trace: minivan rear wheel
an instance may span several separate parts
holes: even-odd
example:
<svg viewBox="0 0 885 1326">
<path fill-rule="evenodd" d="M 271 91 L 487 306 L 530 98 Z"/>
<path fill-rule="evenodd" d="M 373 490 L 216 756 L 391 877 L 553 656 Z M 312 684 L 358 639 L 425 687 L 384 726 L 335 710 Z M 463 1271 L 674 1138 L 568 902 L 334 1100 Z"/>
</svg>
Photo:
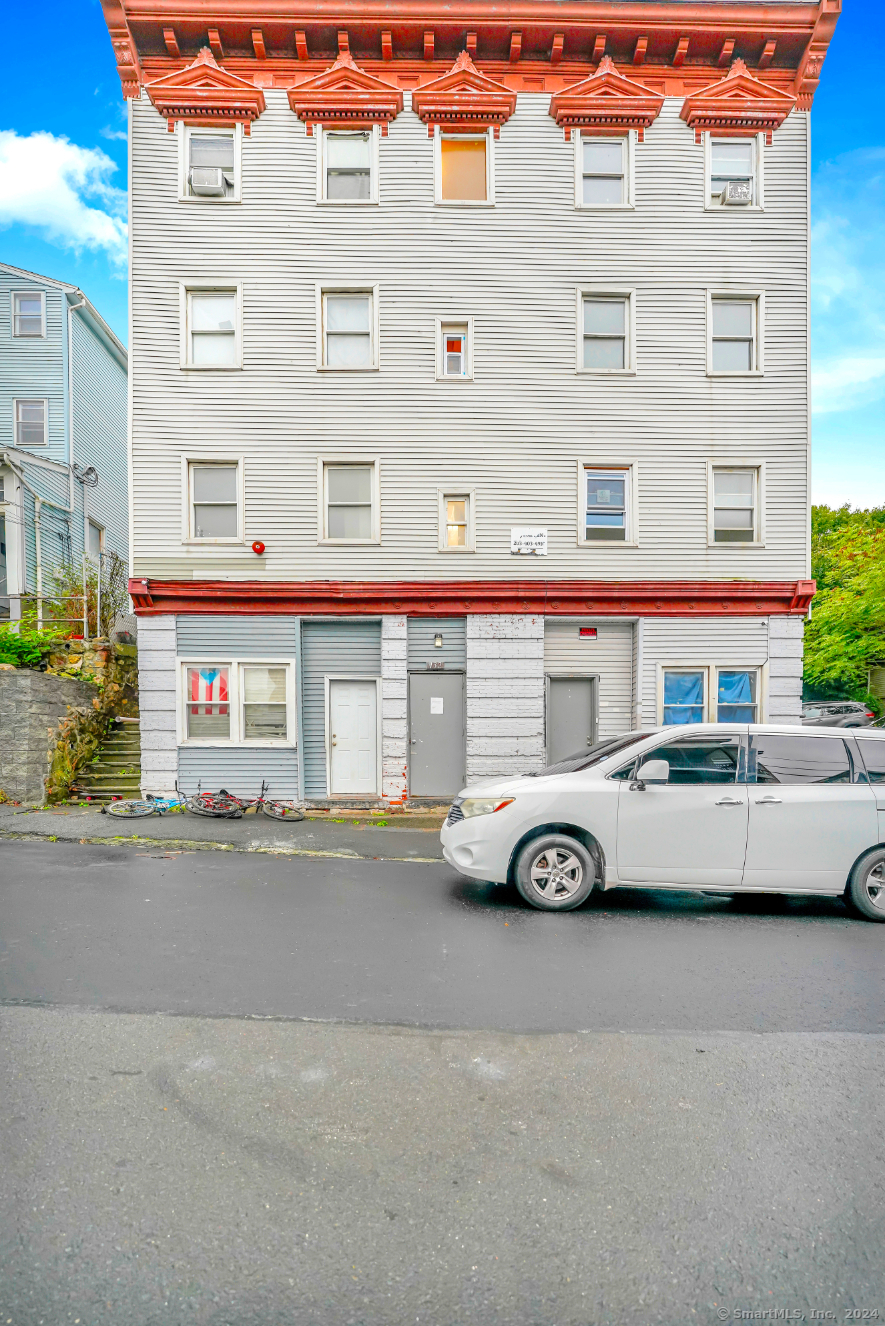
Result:
<svg viewBox="0 0 885 1326">
<path fill-rule="evenodd" d="M 880 847 L 867 852 L 857 863 L 852 871 L 845 897 L 855 909 L 866 918 L 874 921 L 885 922 L 885 849 Z"/>
<path fill-rule="evenodd" d="M 558 911 L 574 909 L 585 901 L 594 887 L 596 872 L 592 856 L 583 844 L 568 835 L 548 834 L 530 841 L 520 852 L 515 868 L 515 881 L 521 895 L 531 906 L 543 910 Z"/>
</svg>

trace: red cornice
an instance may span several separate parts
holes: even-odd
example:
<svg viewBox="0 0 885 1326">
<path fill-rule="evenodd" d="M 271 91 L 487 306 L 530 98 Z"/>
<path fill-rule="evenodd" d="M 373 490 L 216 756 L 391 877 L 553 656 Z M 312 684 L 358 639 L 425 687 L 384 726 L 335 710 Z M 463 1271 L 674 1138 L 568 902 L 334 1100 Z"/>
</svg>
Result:
<svg viewBox="0 0 885 1326">
<path fill-rule="evenodd" d="M 132 579 L 128 587 L 138 616 L 184 613 L 204 613 L 319 615 L 360 615 L 403 614 L 417 616 L 529 613 L 563 616 L 583 615 L 708 617 L 806 615 L 815 589 L 815 582 L 693 581 L 486 580 L 472 581 L 372 581 L 256 582 Z"/>
<path fill-rule="evenodd" d="M 146 85 L 146 90 L 151 101 L 160 114 L 166 117 L 170 131 L 178 119 L 191 124 L 227 124 L 242 122 L 248 134 L 251 124 L 265 109 L 265 99 L 261 89 L 218 65 L 210 49 L 202 48 L 193 64 Z"/>
<path fill-rule="evenodd" d="M 477 70 L 467 50 L 462 50 L 451 69 L 447 73 L 415 90 L 412 95 L 412 108 L 432 134 L 435 125 L 458 132 L 494 127 L 495 138 L 499 135 L 500 126 L 516 111 L 516 93 Z"/>
<path fill-rule="evenodd" d="M 403 92 L 395 86 L 369 74 L 357 66 L 348 51 L 344 50 L 332 66 L 324 72 L 289 89 L 288 96 L 291 109 L 306 123 L 308 136 L 312 133 L 314 124 L 322 124 L 328 127 L 369 128 L 376 124 L 382 125 L 382 133 L 386 135 L 389 123 L 402 111 L 404 102 Z"/>
<path fill-rule="evenodd" d="M 551 98 L 549 113 L 564 130 L 566 139 L 570 138 L 572 128 L 587 129 L 600 134 L 623 133 L 631 128 L 637 130 L 639 141 L 660 112 L 664 99 L 663 93 L 650 92 L 647 87 L 618 73 L 611 57 L 603 56 L 595 75 L 557 93 Z"/>
<path fill-rule="evenodd" d="M 796 103 L 796 97 L 753 77 L 742 59 L 736 59 L 724 79 L 685 98 L 680 115 L 695 132 L 695 142 L 700 142 L 702 131 L 713 131 L 719 136 L 754 134 L 764 132 L 770 145 L 773 131 L 781 125 Z"/>
</svg>

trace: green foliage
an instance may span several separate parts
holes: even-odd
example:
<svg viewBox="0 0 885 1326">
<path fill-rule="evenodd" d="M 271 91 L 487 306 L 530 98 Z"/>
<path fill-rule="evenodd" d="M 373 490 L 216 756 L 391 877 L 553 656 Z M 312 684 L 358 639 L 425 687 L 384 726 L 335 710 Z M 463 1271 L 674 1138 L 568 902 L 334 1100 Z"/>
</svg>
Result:
<svg viewBox="0 0 885 1326">
<path fill-rule="evenodd" d="M 89 637 L 108 636 L 116 618 L 127 611 L 128 603 L 126 565 L 115 553 L 105 553 L 101 560 L 101 581 L 99 597 L 99 571 L 94 562 L 87 561 L 85 575 L 86 607 Z M 68 564 L 59 566 L 50 576 L 47 595 L 56 602 L 44 604 L 44 614 L 47 618 L 52 614 L 65 627 L 63 635 L 83 635 L 83 621 L 84 569 L 80 566 Z M 99 605 L 101 621 L 98 621 Z"/>
<path fill-rule="evenodd" d="M 812 507 L 812 574 L 818 586 L 805 636 L 804 680 L 806 698 L 849 698 L 868 701 L 867 674 L 869 666 L 885 658 L 885 507 L 853 511 L 847 505 L 840 508 Z"/>
<path fill-rule="evenodd" d="M 53 641 L 57 639 L 57 631 L 37 630 L 35 625 L 26 621 L 19 623 L 8 622 L 0 623 L 0 663 L 8 663 L 17 667 L 38 668 L 42 662 L 51 652 Z"/>
</svg>

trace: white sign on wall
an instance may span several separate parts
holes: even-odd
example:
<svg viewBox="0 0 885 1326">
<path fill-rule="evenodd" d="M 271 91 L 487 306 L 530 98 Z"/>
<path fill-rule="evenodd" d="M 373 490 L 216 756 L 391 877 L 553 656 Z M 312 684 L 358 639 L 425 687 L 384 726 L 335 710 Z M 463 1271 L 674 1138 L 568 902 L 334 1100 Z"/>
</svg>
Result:
<svg viewBox="0 0 885 1326">
<path fill-rule="evenodd" d="M 547 556 L 547 529 L 534 527 L 513 527 L 511 531 L 511 555 L 522 555 Z"/>
<path fill-rule="evenodd" d="M 444 713 L 444 697 L 440 697 L 430 696 L 430 713 L 440 715 Z"/>
</svg>

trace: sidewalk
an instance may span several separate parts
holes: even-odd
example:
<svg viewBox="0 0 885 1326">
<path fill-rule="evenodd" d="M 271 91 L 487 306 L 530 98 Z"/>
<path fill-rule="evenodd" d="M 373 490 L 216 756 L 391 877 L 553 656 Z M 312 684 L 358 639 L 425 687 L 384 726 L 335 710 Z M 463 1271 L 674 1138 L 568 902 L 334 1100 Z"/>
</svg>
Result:
<svg viewBox="0 0 885 1326">
<path fill-rule="evenodd" d="M 180 811 L 129 821 L 106 815 L 93 807 L 61 806 L 34 809 L 0 804 L 0 838 L 21 837 L 92 843 L 155 842 L 180 850 L 205 849 L 268 852 L 283 854 L 401 860 L 442 860 L 439 832 L 444 816 L 435 813 L 372 817 L 388 820 L 384 827 L 353 814 L 310 818 L 296 823 L 278 822 L 250 811 L 240 820 L 211 819 Z"/>
</svg>

